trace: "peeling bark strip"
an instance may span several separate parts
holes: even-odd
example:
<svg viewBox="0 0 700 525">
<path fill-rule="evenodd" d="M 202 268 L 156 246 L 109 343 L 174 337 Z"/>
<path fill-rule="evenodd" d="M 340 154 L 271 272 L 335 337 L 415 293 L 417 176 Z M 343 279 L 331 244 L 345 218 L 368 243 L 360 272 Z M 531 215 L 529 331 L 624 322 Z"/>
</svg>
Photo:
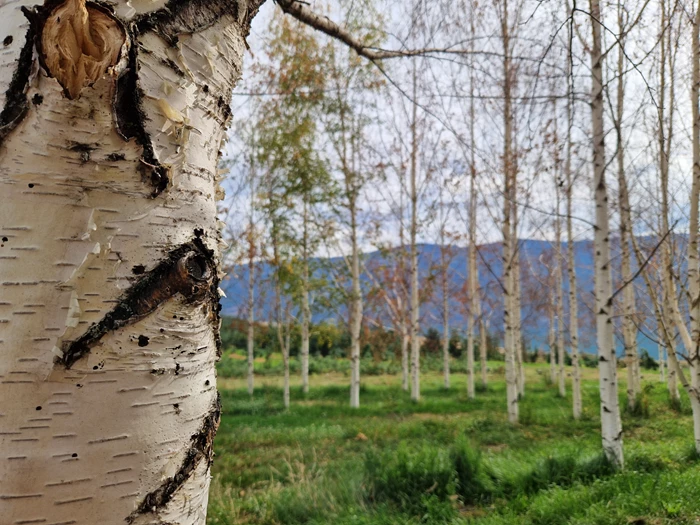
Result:
<svg viewBox="0 0 700 525">
<path fill-rule="evenodd" d="M 189 302 L 202 301 L 208 296 L 218 302 L 218 286 L 215 282 L 216 267 L 213 255 L 198 237 L 194 241 L 185 244 L 170 252 L 167 257 L 152 270 L 141 277 L 122 297 L 115 308 L 106 314 L 102 320 L 92 326 L 77 340 L 65 342 L 62 350 L 63 356 L 58 360 L 70 369 L 73 364 L 90 351 L 107 333 L 136 322 L 154 311 L 163 303 L 178 293 L 186 297 Z M 218 308 L 214 308 L 218 319 Z"/>
<path fill-rule="evenodd" d="M 205 459 L 210 466 L 213 459 L 213 441 L 220 422 L 221 414 L 221 408 L 220 395 L 217 394 L 214 404 L 206 417 L 200 430 L 192 436 L 190 448 L 186 452 L 182 465 L 174 475 L 166 480 L 156 489 L 147 494 L 134 512 L 126 518 L 127 523 L 132 523 L 140 515 L 153 513 L 164 508 L 172 498 L 175 493 L 187 480 L 200 462 Z"/>
</svg>

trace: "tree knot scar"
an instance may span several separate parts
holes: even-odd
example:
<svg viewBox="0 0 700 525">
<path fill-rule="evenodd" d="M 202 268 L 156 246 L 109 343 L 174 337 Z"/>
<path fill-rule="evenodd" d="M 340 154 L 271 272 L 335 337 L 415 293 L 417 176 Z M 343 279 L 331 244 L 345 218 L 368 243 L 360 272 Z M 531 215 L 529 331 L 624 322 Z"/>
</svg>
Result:
<svg viewBox="0 0 700 525">
<path fill-rule="evenodd" d="M 176 492 L 189 478 L 200 462 L 205 461 L 210 465 L 213 458 L 213 441 L 220 422 L 221 414 L 221 406 L 220 397 L 218 394 L 209 412 L 205 417 L 202 425 L 198 432 L 191 436 L 190 444 L 183 461 L 176 474 L 166 480 L 158 487 L 146 495 L 133 513 L 126 518 L 127 523 L 133 523 L 139 515 L 150 514 L 155 514 L 164 509 Z"/>
<path fill-rule="evenodd" d="M 61 4 L 52 10 L 44 22 L 41 37 L 42 58 L 48 73 L 60 83 L 68 99 L 77 99 L 84 88 L 91 86 L 113 67 L 119 60 L 122 48 L 126 41 L 126 34 L 120 22 L 104 9 L 94 4 L 87 4 L 85 0 L 66 0 Z"/>
<path fill-rule="evenodd" d="M 108 333 L 141 320 L 153 312 L 162 304 L 177 294 L 182 295 L 189 303 L 204 303 L 211 300 L 217 294 L 216 265 L 213 255 L 198 238 L 193 241 L 184 244 L 173 250 L 150 271 L 141 273 L 138 279 L 119 299 L 117 305 L 98 322 L 90 326 L 86 332 L 76 340 L 65 342 L 62 349 L 63 356 L 60 360 L 66 368 L 70 368 L 78 360 L 85 355 Z M 139 339 L 139 346 L 146 346 L 148 339 L 142 335 Z"/>
</svg>

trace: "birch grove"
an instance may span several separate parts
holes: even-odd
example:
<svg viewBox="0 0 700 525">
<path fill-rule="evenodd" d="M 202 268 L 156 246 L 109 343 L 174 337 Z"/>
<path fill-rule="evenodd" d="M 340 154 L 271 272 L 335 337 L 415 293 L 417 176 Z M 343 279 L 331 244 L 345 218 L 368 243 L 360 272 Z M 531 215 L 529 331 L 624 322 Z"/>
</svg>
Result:
<svg viewBox="0 0 700 525">
<path fill-rule="evenodd" d="M 384 1 L 316 4 L 293 0 L 153 0 L 22 0 L 0 2 L 0 484 L 0 523 L 204 525 L 215 437 L 223 409 L 216 390 L 217 368 L 238 371 L 246 403 L 260 403 L 260 375 L 280 366 L 276 405 L 291 420 L 297 407 L 312 403 L 318 384 L 343 383 L 343 404 L 358 410 L 367 376 L 385 375 L 397 385 L 391 400 L 421 410 L 439 396 L 453 396 L 470 415 L 484 409 L 485 396 L 497 394 L 507 432 L 519 432 L 533 421 L 535 396 L 548 396 L 576 420 L 595 418 L 604 455 L 615 470 L 625 468 L 622 418 L 646 418 L 653 383 L 677 418 L 690 404 L 694 433 L 683 437 L 700 449 L 700 3 L 671 0 L 557 5 L 526 0 L 391 4 Z M 599 383 L 600 415 L 582 385 L 593 376 Z M 222 316 L 232 336 L 222 345 Z M 379 440 L 359 432 L 357 442 Z"/>
</svg>

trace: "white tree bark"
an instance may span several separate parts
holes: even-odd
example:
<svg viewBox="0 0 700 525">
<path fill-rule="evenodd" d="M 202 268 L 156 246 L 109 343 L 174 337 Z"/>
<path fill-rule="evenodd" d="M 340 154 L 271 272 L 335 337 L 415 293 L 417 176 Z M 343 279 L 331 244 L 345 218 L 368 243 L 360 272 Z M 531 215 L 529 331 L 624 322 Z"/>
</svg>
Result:
<svg viewBox="0 0 700 525">
<path fill-rule="evenodd" d="M 573 415 L 574 419 L 580 419 L 582 412 L 581 384 L 579 356 L 579 344 L 577 280 L 575 265 L 576 261 L 574 247 L 573 224 L 573 181 L 571 165 L 572 155 L 572 141 L 571 130 L 573 123 L 573 112 L 571 96 L 567 98 L 567 147 L 565 167 L 566 183 L 566 217 L 568 262 L 567 266 L 569 290 L 569 327 L 572 368 L 572 389 Z"/>
<path fill-rule="evenodd" d="M 30 0 L 0 4 L 0 30 L 7 42 L 0 57 L 0 185 L 3 189 L 0 222 L 0 519 L 3 523 L 59 523 L 85 525 L 205 524 L 212 442 L 220 415 L 214 365 L 217 358 L 219 231 L 216 214 L 219 151 L 229 119 L 228 99 L 239 74 L 249 20 L 229 2 L 178 3 L 169 11 L 159 2 L 134 10 L 124 1 L 113 1 L 115 11 L 74 1 L 45 8 Z M 60 46 L 72 31 L 82 53 L 60 57 Z M 32 24 L 20 9 L 34 11 Z M 46 35 L 37 34 L 47 17 Z"/>
<path fill-rule="evenodd" d="M 308 231 L 308 205 L 306 197 L 304 196 L 303 209 L 302 267 L 301 290 L 301 308 L 302 312 L 301 327 L 301 346 L 300 350 L 301 364 L 302 389 L 304 393 L 308 393 L 309 389 L 309 327 L 311 319 L 311 314 L 309 300 L 309 265 L 308 260 L 309 256 L 308 249 L 309 238 Z"/>
<path fill-rule="evenodd" d="M 412 107 L 411 134 L 410 175 L 410 193 L 409 197 L 411 208 L 411 220 L 409 229 L 410 241 L 410 311 L 409 334 L 411 342 L 411 400 L 420 401 L 420 348 L 418 336 L 420 332 L 419 321 L 419 310 L 420 306 L 419 295 L 418 261 L 417 244 L 418 191 L 417 182 L 418 143 L 417 120 L 417 104 L 413 102 Z M 413 93 L 415 101 L 416 89 L 416 72 L 414 64 L 413 77 Z"/>
<path fill-rule="evenodd" d="M 513 204 L 515 196 L 515 188 L 514 161 L 512 149 L 513 126 L 512 103 L 511 91 L 512 87 L 512 71 L 510 55 L 511 51 L 509 27 L 508 0 L 503 0 L 503 10 L 501 24 L 501 34 L 504 56 L 503 65 L 504 117 L 504 148 L 503 163 L 504 181 L 503 204 L 504 213 L 502 229 L 503 235 L 503 274 L 502 281 L 504 300 L 504 334 L 506 369 L 506 397 L 508 418 L 511 423 L 517 423 L 519 418 L 518 409 L 518 383 L 516 327 L 517 317 L 515 311 L 516 304 L 515 299 L 514 273 L 515 255 L 512 221 Z"/>
<path fill-rule="evenodd" d="M 624 464 L 622 441 L 622 429 L 617 391 L 616 359 L 612 317 L 612 306 L 613 294 L 610 261 L 609 232 L 609 214 L 607 190 L 605 175 L 605 159 L 603 97 L 601 14 L 599 0 L 590 0 L 590 18 L 592 30 L 592 48 L 591 52 L 592 80 L 591 106 L 592 114 L 595 214 L 594 243 L 596 329 L 599 360 L 599 373 L 601 408 L 601 420 L 603 449 L 609 461 L 620 469 Z"/>
<path fill-rule="evenodd" d="M 488 383 L 487 371 L 488 373 L 487 352 L 487 326 L 484 320 L 482 319 L 479 324 L 480 346 L 480 363 L 481 371 L 480 369 L 481 381 L 482 385 L 485 389 Z"/>
<path fill-rule="evenodd" d="M 362 323 L 363 310 L 360 277 L 360 270 L 359 251 L 357 233 L 357 216 L 355 195 L 353 196 L 350 213 L 351 215 L 351 244 L 352 248 L 351 261 L 351 268 L 352 288 L 350 300 L 351 313 L 350 318 L 351 346 L 351 373 L 350 406 L 353 408 L 359 408 L 360 404 L 360 335 Z"/>
<path fill-rule="evenodd" d="M 622 291 L 622 328 L 627 376 L 627 405 L 629 409 L 634 409 L 640 388 L 639 381 L 639 363 L 636 336 L 636 327 L 634 323 L 635 305 L 635 294 L 632 276 L 630 249 L 630 236 L 634 234 L 632 227 L 631 208 L 625 169 L 625 146 L 623 138 L 622 126 L 624 115 L 624 99 L 625 95 L 624 82 L 625 65 L 624 34 L 617 45 L 618 49 L 617 74 L 617 99 L 615 120 L 616 126 L 618 184 L 620 219 L 621 271 L 621 279 L 623 283 L 628 283 Z M 618 4 L 618 23 L 622 34 L 624 25 L 622 4 Z"/>
<path fill-rule="evenodd" d="M 467 323 L 467 392 L 470 399 L 475 398 L 475 375 L 474 366 L 475 354 L 474 350 L 476 325 L 481 317 L 481 304 L 479 294 L 476 236 L 476 207 L 477 203 L 476 172 L 473 156 L 472 158 L 470 189 L 469 216 L 469 244 L 467 278 L 468 294 L 470 305 Z M 481 376 L 482 384 L 486 386 L 486 350 L 483 342 L 480 349 L 481 357 Z M 483 322 L 480 327 L 480 332 L 483 332 Z"/>
<path fill-rule="evenodd" d="M 566 398 L 565 341 L 563 297 L 563 259 L 561 233 L 561 220 L 559 216 L 560 208 L 560 196 L 559 181 L 555 180 L 556 203 L 555 234 L 555 263 L 554 267 L 555 273 L 555 298 L 556 310 L 555 343 L 558 355 L 558 383 L 559 397 Z M 555 173 L 560 174 L 559 169 L 557 167 Z M 557 155 L 557 165 L 559 164 Z"/>
<path fill-rule="evenodd" d="M 253 396 L 254 392 L 254 328 L 255 314 L 254 310 L 255 304 L 255 268 L 253 231 L 249 232 L 250 239 L 248 269 L 248 289 L 247 322 L 247 387 L 249 396 Z M 250 226 L 253 227 L 252 220 Z"/>
<path fill-rule="evenodd" d="M 256 246 L 255 223 L 255 191 L 256 186 L 255 159 L 251 153 L 250 160 L 251 169 L 250 176 L 250 199 L 249 220 L 247 236 L 248 246 L 248 283 L 247 318 L 247 384 L 248 394 L 252 397 L 254 393 L 254 340 L 255 330 L 254 326 L 255 318 L 255 268 Z"/>
</svg>

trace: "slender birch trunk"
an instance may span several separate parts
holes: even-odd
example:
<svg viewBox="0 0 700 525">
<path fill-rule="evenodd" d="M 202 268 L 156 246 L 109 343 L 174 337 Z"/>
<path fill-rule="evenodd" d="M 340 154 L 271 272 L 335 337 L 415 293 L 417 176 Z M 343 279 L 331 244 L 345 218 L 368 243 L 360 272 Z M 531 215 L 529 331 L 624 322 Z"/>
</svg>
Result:
<svg viewBox="0 0 700 525">
<path fill-rule="evenodd" d="M 253 397 L 254 391 L 254 340 L 255 330 L 254 326 L 255 318 L 255 262 L 256 252 L 255 219 L 256 167 L 256 160 L 254 154 L 250 154 L 250 182 L 249 187 L 250 195 L 248 219 L 248 230 L 247 234 L 248 248 L 248 287 L 247 310 L 247 387 L 249 396 Z"/>
<path fill-rule="evenodd" d="M 558 391 L 560 397 L 566 397 L 565 343 L 563 297 L 563 281 L 561 239 L 561 220 L 557 216 L 555 230 L 556 242 L 555 285 L 556 305 L 555 328 L 555 344 L 557 349 L 558 365 Z M 557 187 L 557 205 L 559 198 L 559 191 Z"/>
<path fill-rule="evenodd" d="M 442 201 L 442 187 L 441 189 L 440 202 L 441 223 L 440 237 L 441 249 L 441 280 L 442 302 L 443 332 L 442 340 L 443 366 L 443 371 L 444 389 L 450 389 L 450 365 L 449 342 L 450 337 L 449 330 L 449 310 L 448 281 L 449 277 L 448 273 L 449 267 L 449 263 L 446 251 L 447 250 L 445 233 L 446 223 L 446 219 L 444 215 L 444 204 Z"/>
<path fill-rule="evenodd" d="M 513 236 L 512 239 L 514 246 L 513 282 L 514 302 L 513 309 L 515 314 L 514 329 L 514 349 L 516 357 L 517 376 L 518 394 L 521 399 L 525 394 L 525 369 L 524 365 L 525 355 L 525 351 L 522 334 L 522 320 L 520 267 L 519 246 L 517 235 L 517 207 L 514 202 L 513 216 L 514 220 Z"/>
<path fill-rule="evenodd" d="M 554 263 L 555 281 L 555 299 L 556 311 L 555 342 L 557 349 L 559 366 L 558 371 L 558 381 L 559 397 L 566 398 L 565 342 L 563 296 L 563 257 L 561 233 L 560 202 L 560 189 L 559 185 L 560 167 L 558 132 L 556 121 L 557 117 L 556 102 L 553 104 L 555 117 L 554 124 L 554 136 L 555 152 L 555 196 L 556 204 L 555 227 L 555 259 Z"/>
<path fill-rule="evenodd" d="M 624 82 L 625 65 L 624 48 L 625 39 L 623 35 L 617 45 L 618 50 L 617 73 L 617 98 L 615 122 L 616 123 L 617 161 L 620 220 L 621 278 L 623 283 L 628 283 L 622 291 L 622 328 L 627 376 L 627 407 L 634 410 L 639 392 L 639 368 L 636 335 L 636 328 L 634 323 L 635 305 L 635 296 L 634 285 L 631 281 L 632 277 L 630 250 L 630 236 L 633 235 L 632 227 L 631 208 L 625 170 L 625 148 L 622 131 L 622 124 L 624 116 L 624 99 L 625 95 Z M 623 12 L 622 5 L 618 3 L 618 23 L 621 34 L 623 31 Z"/>
<path fill-rule="evenodd" d="M 512 72 L 510 54 L 511 50 L 508 20 L 508 0 L 503 0 L 503 15 L 501 27 L 504 57 L 503 66 L 504 77 L 503 81 L 504 99 L 504 153 L 503 157 L 504 169 L 504 191 L 503 204 L 504 212 L 502 229 L 503 235 L 503 274 L 505 351 L 506 373 L 506 397 L 508 418 L 511 423 L 517 423 L 519 418 L 518 407 L 518 374 L 516 358 L 515 323 L 517 319 L 515 312 L 513 268 L 515 251 L 513 242 L 512 215 L 515 192 L 514 184 L 512 142 L 513 130 L 513 123 L 511 90 Z"/>
<path fill-rule="evenodd" d="M 247 386 L 249 395 L 253 397 L 254 389 L 254 350 L 255 294 L 255 243 L 253 230 L 254 226 L 252 218 L 249 225 L 249 234 L 248 281 L 247 322 Z"/>
<path fill-rule="evenodd" d="M 302 387 L 303 393 L 308 393 L 309 389 L 309 328 L 311 317 L 309 301 L 309 264 L 308 260 L 309 256 L 308 249 L 309 238 L 308 231 L 308 203 L 305 195 L 303 202 L 303 214 L 302 256 L 301 303 L 301 346 L 300 350 Z"/>
<path fill-rule="evenodd" d="M 693 176 L 690 203 L 689 237 L 688 258 L 688 276 L 690 295 L 689 315 L 690 319 L 692 346 L 687 349 L 689 356 L 691 375 L 691 389 L 690 396 L 693 413 L 695 444 L 696 450 L 700 453 L 700 262 L 698 250 L 698 230 L 700 226 L 699 216 L 700 182 L 700 5 L 697 5 L 692 27 L 692 72 L 691 103 L 693 123 L 692 133 L 693 169 Z M 671 49 L 671 36 L 668 30 L 668 40 L 669 54 Z M 673 80 L 671 77 L 671 97 L 674 91 Z M 673 112 L 672 105 L 669 110 Z M 669 123 L 669 129 L 673 124 Z M 666 157 L 670 158 L 670 152 Z"/>
<path fill-rule="evenodd" d="M 612 306 L 613 294 L 610 262 L 608 197 L 605 176 L 605 160 L 603 96 L 601 14 L 599 0 L 590 0 L 590 18 L 592 30 L 591 70 L 592 74 L 591 108 L 592 114 L 594 181 L 595 215 L 594 240 L 596 327 L 599 362 L 599 372 L 601 407 L 602 443 L 607 459 L 618 468 L 623 468 L 624 462 L 622 439 L 622 429 L 617 391 L 616 359 L 612 317 Z"/>
<path fill-rule="evenodd" d="M 362 323 L 362 317 L 363 313 L 360 277 L 360 270 L 359 251 L 357 233 L 357 214 L 355 197 L 353 193 L 350 209 L 351 219 L 351 265 L 352 289 L 350 301 L 351 305 L 350 325 L 351 339 L 351 374 L 350 407 L 359 409 L 360 403 L 360 335 Z"/>
<path fill-rule="evenodd" d="M 417 170 L 418 139 L 417 130 L 417 104 L 413 102 L 412 107 L 411 136 L 410 174 L 410 194 L 411 212 L 410 235 L 410 266 L 411 290 L 410 307 L 411 317 L 410 321 L 411 355 L 411 400 L 420 401 L 420 347 L 418 338 L 419 334 L 419 291 L 417 241 L 417 209 L 418 203 Z M 415 102 L 416 90 L 416 70 L 414 64 L 413 75 L 413 93 Z"/>
<path fill-rule="evenodd" d="M 487 325 L 483 319 L 479 323 L 480 347 L 480 364 L 481 368 L 480 372 L 481 376 L 481 382 L 483 387 L 486 388 L 488 383 L 488 379 L 487 374 L 488 370 L 487 355 Z"/>
<path fill-rule="evenodd" d="M 411 338 L 407 335 L 408 330 L 404 329 L 402 332 L 401 340 L 402 364 L 402 388 L 405 392 L 409 390 L 409 345 Z"/>
<path fill-rule="evenodd" d="M 481 304 L 479 295 L 476 234 L 476 207 L 477 203 L 476 172 L 474 153 L 474 148 L 472 147 L 469 212 L 469 243 L 467 277 L 468 294 L 470 305 L 467 321 L 467 392 L 470 399 L 475 398 L 474 344 L 475 340 L 475 329 L 477 321 L 481 318 Z M 486 349 L 482 342 L 480 349 L 481 359 L 481 376 L 482 384 L 486 386 Z M 472 97 L 471 106 L 471 124 L 472 144 L 474 139 L 473 134 L 474 102 Z M 480 332 L 485 340 L 485 332 L 482 321 L 480 327 Z"/>
<path fill-rule="evenodd" d="M 572 145 L 573 107 L 571 77 L 572 67 L 571 56 L 568 60 L 569 75 L 567 75 L 568 94 L 567 101 L 567 141 L 565 166 L 566 188 L 566 218 L 568 262 L 567 266 L 569 290 L 569 333 L 572 363 L 572 387 L 573 415 L 574 419 L 580 419 L 582 412 L 581 381 L 580 373 L 579 352 L 578 303 L 576 265 L 573 228 L 573 177 L 571 165 L 572 159 Z"/>
<path fill-rule="evenodd" d="M 556 337 L 558 321 L 555 314 L 556 308 L 556 292 L 553 292 L 552 303 L 548 308 L 549 316 L 549 327 L 548 338 L 550 369 L 550 382 L 552 385 L 556 384 L 557 378 L 556 351 L 557 353 Z"/>
<path fill-rule="evenodd" d="M 667 382 L 666 381 L 665 366 L 665 357 L 664 359 L 665 346 L 660 343 L 657 343 L 657 350 L 659 357 L 659 381 L 663 383 Z"/>
<path fill-rule="evenodd" d="M 75 0 L 38 5 L 30 20 L 21 10 L 31 2 L 0 3 L 0 25 L 5 43 L 0 59 L 1 142 L 0 271 L 1 294 L 0 319 L 0 521 L 4 523 L 151 524 L 195 525 L 205 523 L 213 439 L 220 416 L 215 369 L 218 352 L 220 235 L 216 221 L 218 152 L 229 120 L 228 98 L 240 74 L 249 18 L 230 2 L 179 3 L 173 12 L 160 3 L 142 4 L 138 16 L 125 0 L 114 0 L 108 8 Z"/>
</svg>

